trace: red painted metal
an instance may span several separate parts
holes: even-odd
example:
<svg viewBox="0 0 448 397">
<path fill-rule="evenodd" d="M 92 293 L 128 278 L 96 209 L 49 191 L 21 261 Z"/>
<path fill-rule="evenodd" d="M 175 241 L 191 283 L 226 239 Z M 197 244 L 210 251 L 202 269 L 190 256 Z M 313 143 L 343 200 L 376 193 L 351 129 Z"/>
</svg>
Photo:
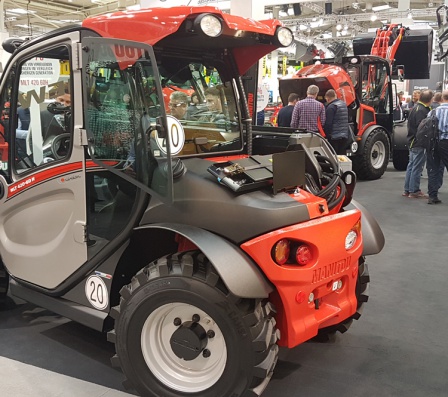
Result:
<svg viewBox="0 0 448 397">
<path fill-rule="evenodd" d="M 362 238 L 360 232 L 356 244 L 349 250 L 345 250 L 345 236 L 360 221 L 360 211 L 351 210 L 283 228 L 261 236 L 242 244 L 241 248 L 253 258 L 276 288 L 270 297 L 277 309 L 276 321 L 281 334 L 279 345 L 293 347 L 308 340 L 317 335 L 319 329 L 337 324 L 343 319 L 353 315 L 357 307 L 357 300 L 355 290 L 358 261 L 362 253 Z M 277 265 L 273 259 L 271 252 L 276 243 L 283 238 L 303 243 L 312 248 L 313 258 L 310 263 L 304 266 L 292 265 Z M 334 284 L 342 281 L 342 288 L 336 289 Z M 316 299 L 319 303 L 316 310 Z"/>
<path fill-rule="evenodd" d="M 217 38 L 217 47 L 222 41 L 219 37 L 226 36 L 238 37 L 246 33 L 256 33 L 270 36 L 274 36 L 277 28 L 284 25 L 276 19 L 261 21 L 257 21 L 224 13 L 216 7 L 199 7 L 179 6 L 181 7 L 144 9 L 136 11 L 122 11 L 88 18 L 83 21 L 82 26 L 91 29 L 104 37 L 115 38 L 143 42 L 154 46 L 163 39 L 177 32 L 184 21 L 203 13 L 212 13 L 222 19 L 224 26 L 223 34 Z M 234 54 L 239 73 L 243 74 L 256 62 L 263 56 L 278 48 L 274 45 L 239 46 L 229 50 Z"/>
</svg>

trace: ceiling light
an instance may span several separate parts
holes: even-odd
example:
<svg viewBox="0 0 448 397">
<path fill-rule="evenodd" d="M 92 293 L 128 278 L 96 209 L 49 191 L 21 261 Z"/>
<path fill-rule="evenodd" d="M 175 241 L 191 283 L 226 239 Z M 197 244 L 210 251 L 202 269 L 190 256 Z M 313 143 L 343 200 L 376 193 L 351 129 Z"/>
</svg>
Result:
<svg viewBox="0 0 448 397">
<path fill-rule="evenodd" d="M 342 26 L 340 23 L 336 25 L 336 29 L 339 31 L 342 30 Z"/>
<path fill-rule="evenodd" d="M 407 16 L 408 19 L 412 19 L 413 17 L 412 13 L 410 10 Z"/>
<path fill-rule="evenodd" d="M 381 11 L 383 11 L 391 8 L 389 4 L 385 4 L 385 5 L 374 6 L 372 7 L 372 11 L 376 12 Z"/>
<path fill-rule="evenodd" d="M 372 22 L 376 21 L 377 20 L 377 16 L 374 14 L 373 13 L 370 19 Z"/>
<path fill-rule="evenodd" d="M 27 14 L 28 12 L 31 13 L 35 13 L 35 11 L 28 11 L 22 8 L 16 8 L 14 9 L 9 9 L 4 12 L 7 14 Z"/>
</svg>

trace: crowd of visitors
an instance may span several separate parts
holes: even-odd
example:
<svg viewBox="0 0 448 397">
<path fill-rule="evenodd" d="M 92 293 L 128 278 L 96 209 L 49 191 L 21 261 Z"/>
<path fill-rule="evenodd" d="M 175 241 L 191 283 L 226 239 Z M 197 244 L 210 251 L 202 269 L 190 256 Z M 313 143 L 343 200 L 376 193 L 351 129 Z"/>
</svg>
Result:
<svg viewBox="0 0 448 397">
<path fill-rule="evenodd" d="M 417 89 L 413 94 L 414 105 L 409 112 L 407 128 L 408 128 L 409 157 L 409 161 L 406 172 L 405 182 L 403 196 L 410 198 L 428 198 L 428 204 L 439 204 L 441 201 L 438 196 L 438 192 L 443 182 L 443 177 L 444 169 L 448 167 L 448 90 L 435 94 L 430 90 L 418 91 Z M 423 193 L 420 187 L 420 180 L 426 163 L 428 179 L 428 194 Z M 435 137 L 431 137 L 423 129 L 429 125 L 434 120 L 436 132 Z M 435 115 L 436 119 L 431 118 Z M 424 123 L 423 120 L 428 121 Z"/>
</svg>

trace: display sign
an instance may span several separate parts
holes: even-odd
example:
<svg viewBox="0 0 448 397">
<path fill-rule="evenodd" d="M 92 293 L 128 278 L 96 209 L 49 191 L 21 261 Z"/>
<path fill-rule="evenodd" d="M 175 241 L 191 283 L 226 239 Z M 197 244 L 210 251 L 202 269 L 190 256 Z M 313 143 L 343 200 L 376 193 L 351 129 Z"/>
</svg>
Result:
<svg viewBox="0 0 448 397">
<path fill-rule="evenodd" d="M 264 85 L 259 85 L 257 89 L 257 112 L 259 112 L 266 108 L 267 105 L 269 101 L 269 93 L 267 87 Z"/>
<path fill-rule="evenodd" d="M 22 64 L 21 77 L 19 85 L 19 91 L 26 92 L 37 87 L 47 86 L 58 81 L 59 80 L 61 68 L 59 60 L 55 59 L 39 58 L 33 58 Z"/>
</svg>

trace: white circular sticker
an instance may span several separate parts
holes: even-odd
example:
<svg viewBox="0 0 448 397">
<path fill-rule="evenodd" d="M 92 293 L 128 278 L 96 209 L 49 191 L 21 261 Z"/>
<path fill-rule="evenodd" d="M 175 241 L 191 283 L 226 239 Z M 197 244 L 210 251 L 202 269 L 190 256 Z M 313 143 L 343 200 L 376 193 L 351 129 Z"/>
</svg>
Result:
<svg viewBox="0 0 448 397">
<path fill-rule="evenodd" d="M 177 118 L 167 114 L 167 126 L 168 132 L 166 138 L 159 138 L 157 134 L 156 138 L 156 142 L 158 147 L 163 154 L 167 155 L 166 139 L 170 139 L 169 140 L 171 155 L 176 155 L 181 152 L 184 146 L 185 142 L 185 133 L 182 125 Z"/>
<path fill-rule="evenodd" d="M 264 85 L 259 85 L 257 89 L 257 112 L 259 112 L 263 110 L 267 106 L 269 99 L 269 93 L 267 87 Z"/>
<path fill-rule="evenodd" d="M 90 276 L 87 280 L 85 286 L 85 290 L 86 296 L 88 300 L 92 306 L 99 310 L 103 310 L 107 308 L 108 304 L 108 291 L 105 283 L 100 276 Z"/>
</svg>

